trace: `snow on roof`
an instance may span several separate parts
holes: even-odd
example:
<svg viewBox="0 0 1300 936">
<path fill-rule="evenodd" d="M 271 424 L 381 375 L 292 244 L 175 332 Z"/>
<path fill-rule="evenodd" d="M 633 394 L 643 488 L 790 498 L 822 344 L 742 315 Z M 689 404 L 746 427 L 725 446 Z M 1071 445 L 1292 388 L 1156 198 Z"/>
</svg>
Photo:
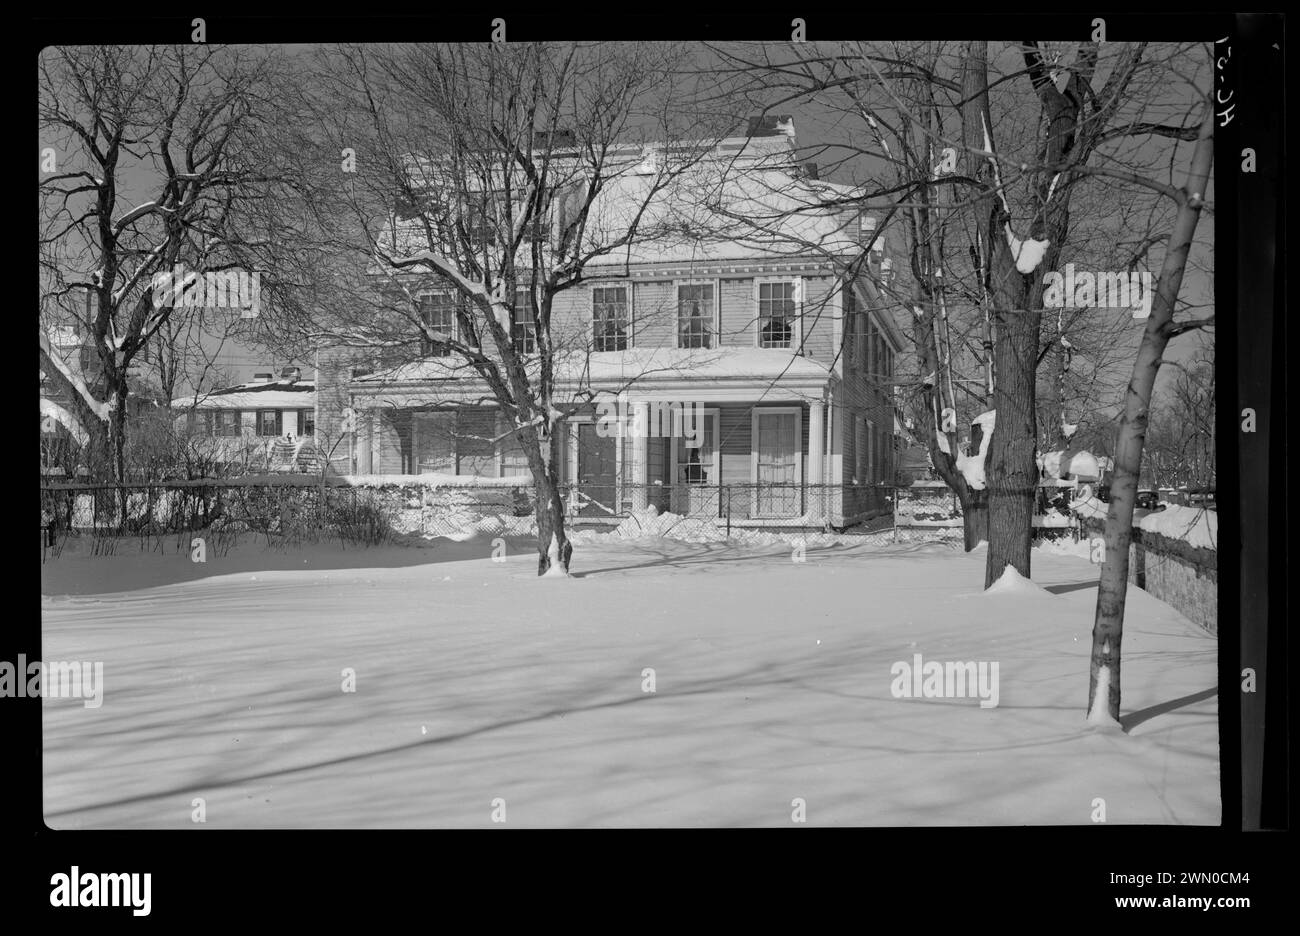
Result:
<svg viewBox="0 0 1300 936">
<path fill-rule="evenodd" d="M 615 352 L 576 353 L 556 356 L 555 379 L 563 382 L 587 384 L 624 384 L 635 380 L 639 383 L 658 381 L 695 380 L 827 381 L 830 370 L 821 363 L 784 350 L 736 347 L 713 349 L 649 348 Z M 355 379 L 353 385 L 381 384 L 441 380 L 476 380 L 479 375 L 460 359 L 448 357 L 426 359 Z"/>
<path fill-rule="evenodd" d="M 700 263 L 762 258 L 856 256 L 863 248 L 854 233 L 857 210 L 836 203 L 852 191 L 847 187 L 800 177 L 792 166 L 774 164 L 734 165 L 726 161 L 710 161 L 685 173 L 652 196 L 653 176 L 628 174 L 611 180 L 593 203 L 587 235 L 593 246 L 624 236 L 642 205 L 650 199 L 637 227 L 644 235 L 629 246 L 592 261 L 590 266 L 634 264 Z"/>
<path fill-rule="evenodd" d="M 311 380 L 280 380 L 278 381 L 254 381 L 232 387 L 212 391 L 208 396 L 215 396 L 239 393 L 252 393 L 284 391 L 289 392 L 315 392 L 315 382 Z"/>
<path fill-rule="evenodd" d="M 315 407 L 315 382 L 311 380 L 283 381 L 256 381 L 214 391 L 178 401 L 179 405 L 196 407 L 200 409 L 234 410 L 251 409 L 290 409 Z"/>
<path fill-rule="evenodd" d="M 584 252 L 606 250 L 587 264 L 592 269 L 613 265 L 680 264 L 768 259 L 857 256 L 865 246 L 858 238 L 859 207 L 843 202 L 864 195 L 864 188 L 809 178 L 793 147 L 793 138 L 782 129 L 777 136 L 724 139 L 712 152 L 665 181 L 657 169 L 657 153 L 691 149 L 691 145 L 648 144 L 630 149 L 627 157 L 616 158 L 606 169 L 606 178 L 589 211 L 584 236 Z M 418 217 L 397 221 L 393 232 L 398 254 L 412 254 L 429 247 Z M 638 236 L 630 246 L 609 250 L 609 245 L 621 242 L 635 223 Z M 861 226 L 868 232 L 875 229 L 869 221 Z"/>
</svg>

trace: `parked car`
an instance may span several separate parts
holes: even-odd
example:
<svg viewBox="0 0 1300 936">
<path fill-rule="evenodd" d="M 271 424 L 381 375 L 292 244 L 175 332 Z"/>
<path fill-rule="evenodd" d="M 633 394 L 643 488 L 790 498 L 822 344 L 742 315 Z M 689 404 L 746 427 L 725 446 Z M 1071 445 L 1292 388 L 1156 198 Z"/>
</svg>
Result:
<svg viewBox="0 0 1300 936">
<path fill-rule="evenodd" d="M 1164 505 L 1160 503 L 1160 498 L 1158 492 L 1154 490 L 1140 490 L 1137 492 L 1136 505 L 1136 509 L 1155 510 L 1163 509 Z"/>
</svg>

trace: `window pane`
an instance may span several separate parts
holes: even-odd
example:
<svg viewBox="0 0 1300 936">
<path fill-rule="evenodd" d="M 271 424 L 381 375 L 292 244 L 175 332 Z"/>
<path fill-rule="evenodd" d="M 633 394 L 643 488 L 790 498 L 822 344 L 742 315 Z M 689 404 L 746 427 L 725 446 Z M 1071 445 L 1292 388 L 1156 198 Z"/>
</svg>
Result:
<svg viewBox="0 0 1300 936">
<path fill-rule="evenodd" d="M 795 305 L 795 282 L 759 283 L 759 346 L 767 348 L 790 348 L 793 340 L 793 323 L 796 312 Z"/>
<path fill-rule="evenodd" d="M 713 471 L 717 429 L 715 414 L 706 414 L 691 425 L 675 416 L 673 418 L 681 428 L 682 436 L 676 439 L 677 459 L 676 482 L 697 484 L 718 483 Z M 685 430 L 692 430 L 693 440 L 685 437 Z M 698 441 L 700 445 L 693 447 L 686 445 L 691 441 Z"/>
<path fill-rule="evenodd" d="M 425 295 L 420 298 L 420 316 L 425 327 L 432 333 L 445 335 L 449 340 L 455 340 L 457 330 L 456 313 L 459 298 L 451 293 L 442 292 Z M 448 356 L 451 351 L 424 338 L 422 342 L 422 353 L 426 356 Z"/>
<path fill-rule="evenodd" d="M 495 227 L 488 212 L 488 203 L 486 198 L 480 202 L 467 205 L 464 219 L 467 241 L 473 247 L 480 248 L 485 245 L 491 246 L 496 244 Z"/>
<path fill-rule="evenodd" d="M 713 284 L 700 284 L 678 286 L 679 324 L 679 348 L 710 348 L 712 344 L 712 336 L 714 312 Z"/>
<path fill-rule="evenodd" d="M 530 470 L 524 450 L 517 433 L 512 433 L 501 440 L 502 465 L 501 472 L 502 477 L 530 476 Z"/>
<path fill-rule="evenodd" d="M 512 328 L 512 339 L 514 348 L 517 354 L 525 355 L 535 353 L 537 329 L 531 297 L 527 291 L 517 291 L 515 295 L 514 315 L 514 324 Z"/>
<path fill-rule="evenodd" d="M 593 345 L 595 351 L 620 351 L 627 349 L 627 292 L 625 287 L 593 288 Z"/>
</svg>

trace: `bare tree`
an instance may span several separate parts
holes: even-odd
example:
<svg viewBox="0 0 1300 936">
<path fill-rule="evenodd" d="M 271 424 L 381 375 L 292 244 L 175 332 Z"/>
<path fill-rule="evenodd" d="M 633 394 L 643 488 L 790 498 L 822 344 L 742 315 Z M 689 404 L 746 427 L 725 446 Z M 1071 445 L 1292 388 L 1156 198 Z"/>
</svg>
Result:
<svg viewBox="0 0 1300 936">
<path fill-rule="evenodd" d="M 276 263 L 302 290 L 285 299 L 283 329 L 295 330 L 322 346 L 349 348 L 378 366 L 402 364 L 432 352 L 451 377 L 470 378 L 483 388 L 481 402 L 495 404 L 527 460 L 536 499 L 539 574 L 567 574 L 571 555 L 560 481 L 565 423 L 573 408 L 558 390 L 568 358 L 588 348 L 586 336 L 569 335 L 554 317 L 556 298 L 592 279 L 592 263 L 624 254 L 650 234 L 647 210 L 710 147 L 674 79 L 675 50 L 659 45 L 511 45 L 505 46 L 439 45 L 322 49 L 299 104 L 311 129 L 291 148 L 304 158 L 302 196 L 291 212 L 293 241 L 315 246 Z M 454 306 L 436 320 L 420 306 L 420 296 L 433 287 L 455 295 Z M 686 141 L 648 154 L 636 143 L 649 139 Z M 320 167 L 345 163 L 355 153 L 355 172 L 324 172 Z"/>
<path fill-rule="evenodd" d="M 1088 717 L 1092 722 L 1118 721 L 1120 712 L 1121 650 L 1133 513 L 1152 394 L 1169 339 L 1212 324 L 1212 318 L 1175 319 L 1178 298 L 1200 215 L 1205 205 L 1213 158 L 1214 105 L 1207 97 L 1201 104 L 1204 110 L 1185 186 L 1169 193 L 1179 208 L 1167 244 L 1152 310 L 1144 331 L 1125 398 L 1116 444 L 1114 477 L 1104 536 L 1105 556 L 1101 569 L 1093 635 L 1089 678 Z"/>
<path fill-rule="evenodd" d="M 243 158 L 265 110 L 261 84 L 272 67 L 261 53 L 205 47 L 132 47 L 48 48 L 39 59 L 39 124 L 44 146 L 40 181 L 41 368 L 56 390 L 71 400 L 74 413 L 118 481 L 124 480 L 129 376 L 133 363 L 173 316 L 184 316 L 198 280 L 191 274 L 174 289 L 157 289 L 156 277 L 184 264 L 192 271 L 222 271 L 235 263 L 228 241 L 233 218 L 238 215 L 241 187 L 261 172 Z M 95 366 L 91 375 L 70 366 L 48 341 L 48 328 L 74 322 L 90 344 Z"/>
<path fill-rule="evenodd" d="M 1140 265 L 1164 218 L 1149 208 L 1158 195 L 1130 183 L 1118 213 L 1100 194 L 1119 185 L 1113 163 L 1136 166 L 1131 140 L 1186 135 L 1184 129 L 1142 119 L 1160 91 L 1156 77 L 1142 72 L 1142 46 L 1080 44 L 1047 49 L 1034 42 L 1019 44 L 917 42 L 730 46 L 715 48 L 731 87 L 763 108 L 784 109 L 799 101 L 833 127 L 852 129 L 807 148 L 805 158 L 820 158 L 826 172 L 853 173 L 863 181 L 830 189 L 819 204 L 874 210 L 885 222 L 880 229 L 908 259 L 891 281 L 872 276 L 885 310 L 910 320 L 916 368 L 899 382 L 903 402 L 929 449 L 931 464 L 963 503 L 967 549 L 985 537 L 991 542 L 986 577 L 990 585 L 1009 563 L 1028 575 L 1039 424 L 1043 423 L 1042 445 L 1061 445 L 1096 421 L 1090 414 L 1121 388 L 1118 368 L 1130 340 L 1126 316 L 1100 315 L 1092 307 L 1044 310 L 1044 276 L 1062 256 L 1102 269 Z M 960 436 L 973 417 L 994 430 L 986 459 Z M 1049 420 L 1039 420 L 1039 399 L 1048 400 Z M 997 522 L 988 528 L 989 505 Z"/>
</svg>

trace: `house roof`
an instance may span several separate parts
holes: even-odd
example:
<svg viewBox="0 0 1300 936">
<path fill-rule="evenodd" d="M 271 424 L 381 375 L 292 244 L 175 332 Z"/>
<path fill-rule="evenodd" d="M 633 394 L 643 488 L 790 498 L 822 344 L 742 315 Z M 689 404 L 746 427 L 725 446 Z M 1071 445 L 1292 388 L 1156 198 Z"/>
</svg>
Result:
<svg viewBox="0 0 1300 936">
<path fill-rule="evenodd" d="M 634 244 L 594 256 L 587 266 L 707 262 L 814 256 L 830 257 L 855 256 L 863 249 L 857 235 L 860 208 L 850 201 L 865 194 L 863 188 L 812 179 L 798 157 L 793 119 L 787 115 L 769 115 L 751 120 L 748 134 L 715 141 L 654 142 L 623 145 L 610 152 L 602 188 L 591 205 L 584 233 L 584 252 L 598 251 L 620 241 L 635 224 L 638 232 Z M 586 167 L 582 159 L 561 160 L 557 215 L 564 215 L 567 203 L 583 198 Z M 396 221 L 393 233 L 400 252 L 412 254 L 431 246 L 424 241 L 425 227 L 416 217 Z M 412 156 L 411 173 L 418 183 L 434 189 L 453 168 Z M 664 163 L 683 159 L 664 177 Z"/>
<path fill-rule="evenodd" d="M 590 267 L 631 264 L 687 264 L 818 256 L 826 259 L 854 257 L 864 246 L 856 239 L 858 210 L 838 204 L 846 187 L 802 178 L 784 157 L 737 165 L 728 160 L 710 160 L 682 174 L 659 193 L 652 194 L 655 176 L 631 173 L 611 179 L 592 205 L 588 236 L 594 246 L 614 239 L 627 230 L 644 203 L 646 207 L 637 224 L 643 235 L 630 246 L 591 260 Z"/>
<path fill-rule="evenodd" d="M 315 406 L 315 382 L 311 380 L 252 382 L 216 390 L 177 402 L 203 410 L 283 409 L 310 408 Z"/>
</svg>

